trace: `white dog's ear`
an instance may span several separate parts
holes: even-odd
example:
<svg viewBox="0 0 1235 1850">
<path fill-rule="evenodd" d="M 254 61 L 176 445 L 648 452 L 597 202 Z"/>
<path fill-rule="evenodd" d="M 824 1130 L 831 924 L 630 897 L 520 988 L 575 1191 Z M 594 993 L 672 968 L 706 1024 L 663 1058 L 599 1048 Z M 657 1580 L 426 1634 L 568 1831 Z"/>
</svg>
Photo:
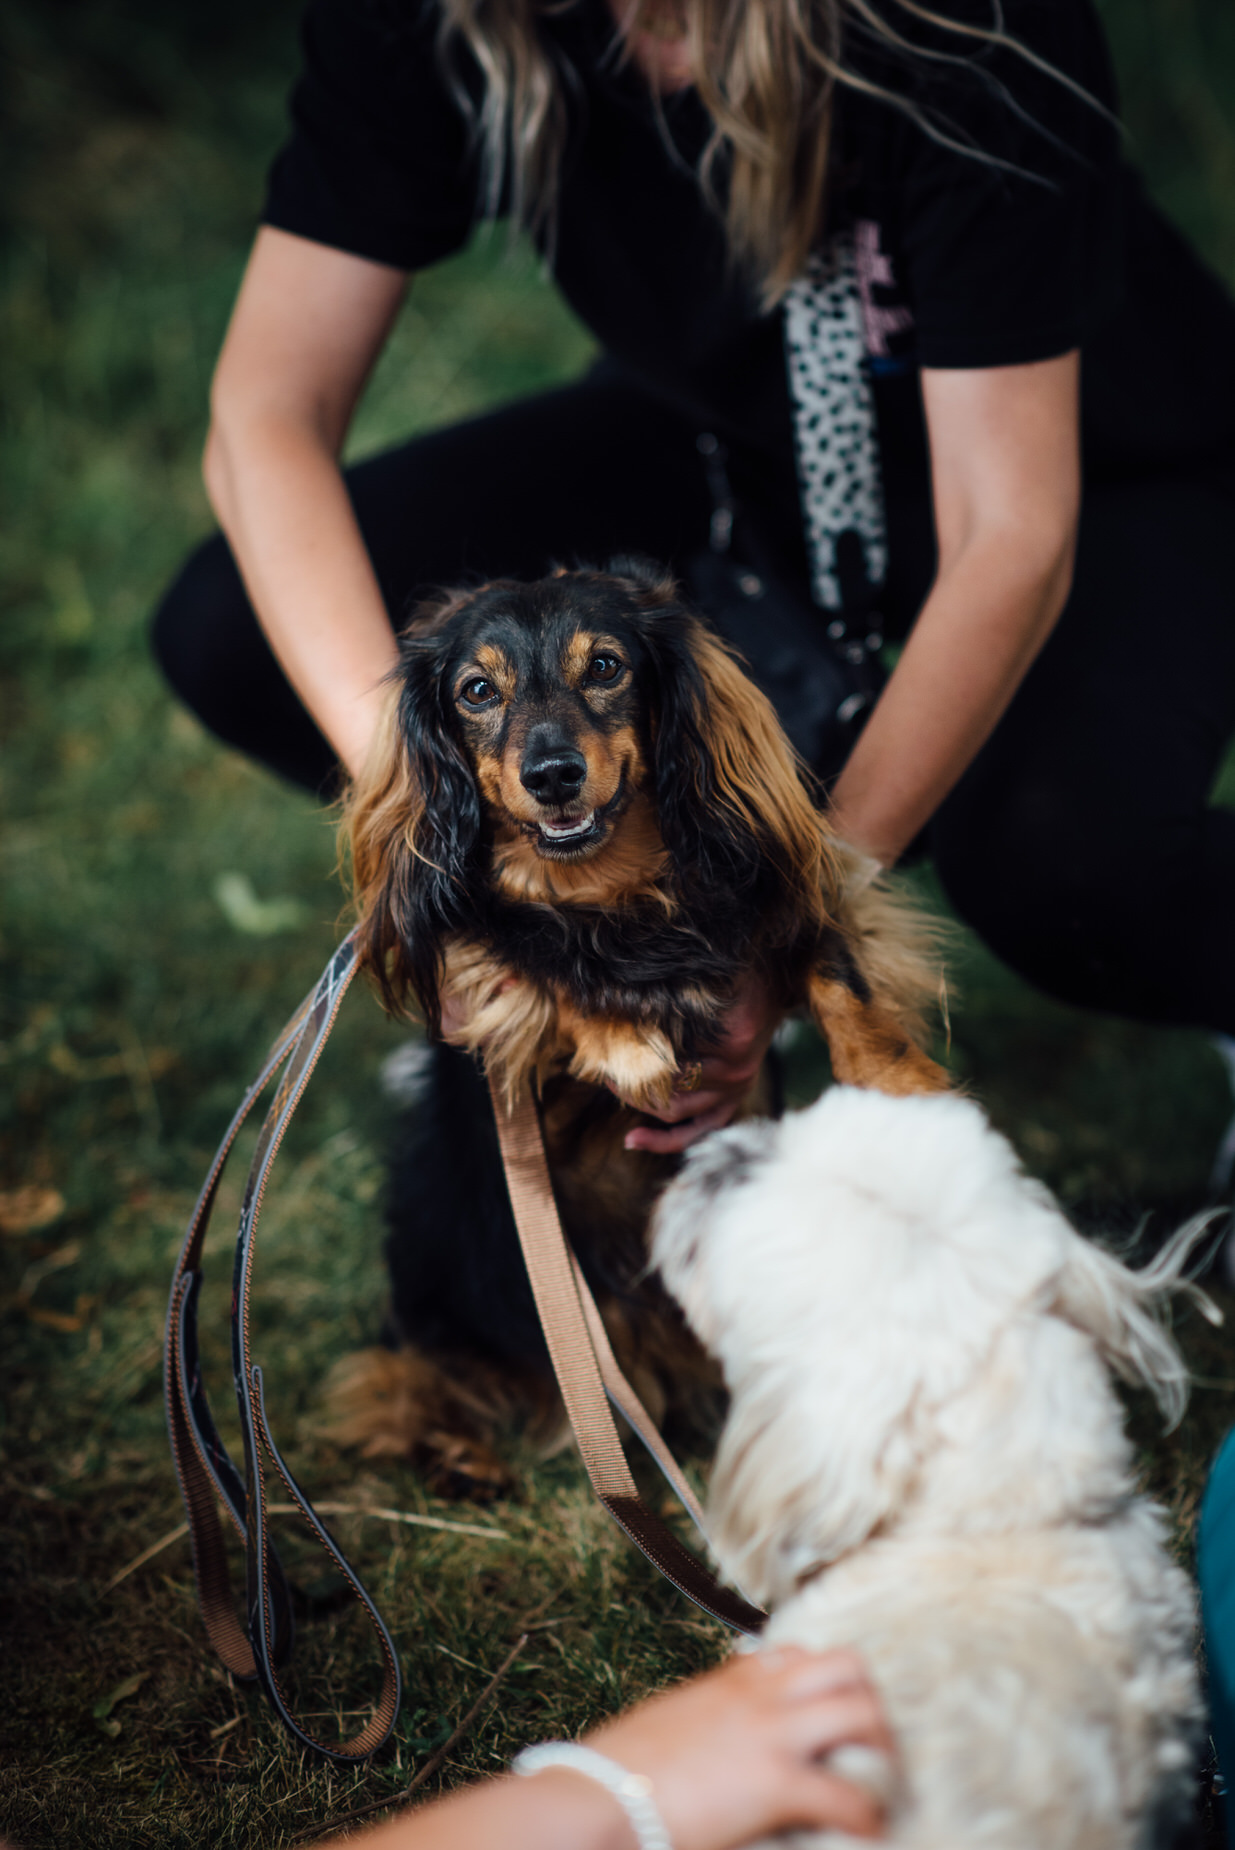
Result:
<svg viewBox="0 0 1235 1850">
<path fill-rule="evenodd" d="M 1094 1340 L 1108 1365 L 1125 1380 L 1152 1392 L 1170 1428 L 1176 1427 L 1186 1407 L 1190 1375 L 1171 1336 L 1161 1321 L 1161 1313 L 1174 1294 L 1190 1296 L 1210 1322 L 1221 1323 L 1223 1317 L 1206 1294 L 1186 1277 L 1187 1263 L 1220 1211 L 1214 1210 L 1195 1217 L 1180 1228 L 1149 1265 L 1135 1272 L 1110 1253 L 1076 1234 L 1069 1242 L 1067 1258 L 1057 1277 L 1055 1311 Z"/>
<path fill-rule="evenodd" d="M 848 1369 L 845 1395 L 811 1394 L 771 1366 L 736 1394 L 719 1449 L 708 1500 L 709 1542 L 729 1577 L 748 1596 L 774 1607 L 795 1592 L 803 1576 L 837 1560 L 867 1541 L 905 1501 L 920 1455 L 914 1432 L 912 1379 L 878 1369 L 862 1382 Z"/>
</svg>

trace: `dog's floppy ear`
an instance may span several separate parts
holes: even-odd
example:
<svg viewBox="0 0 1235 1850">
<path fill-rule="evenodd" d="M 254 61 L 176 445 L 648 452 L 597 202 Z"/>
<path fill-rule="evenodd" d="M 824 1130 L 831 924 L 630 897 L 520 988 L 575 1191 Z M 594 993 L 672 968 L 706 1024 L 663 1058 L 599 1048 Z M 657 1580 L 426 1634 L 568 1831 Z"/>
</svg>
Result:
<svg viewBox="0 0 1235 1850">
<path fill-rule="evenodd" d="M 474 862 L 480 836 L 481 807 L 471 766 L 448 726 L 443 691 L 444 664 L 439 640 L 431 633 L 405 636 L 391 699 L 369 762 L 348 800 L 344 820 L 350 848 L 362 957 L 389 1008 L 401 1012 L 414 997 L 431 1035 L 440 1031 L 441 948 L 445 937 L 470 923 Z"/>
<path fill-rule="evenodd" d="M 796 918 L 812 917 L 819 911 L 827 851 L 820 817 L 808 787 L 809 774 L 797 758 L 771 705 L 723 641 L 682 604 L 671 575 L 642 561 L 618 559 L 609 568 L 629 586 L 645 614 L 643 637 L 652 669 L 654 791 L 662 836 L 677 866 L 691 870 L 707 888 L 746 890 L 771 864 L 787 887 Z"/>
<path fill-rule="evenodd" d="M 710 1542 L 728 1576 L 751 1598 L 774 1607 L 790 1596 L 805 1577 L 863 1545 L 905 1502 L 922 1452 L 915 1414 L 916 1383 L 902 1354 L 872 1353 L 867 1367 L 829 1378 L 824 1354 L 814 1381 L 790 1365 L 780 1367 L 769 1347 L 757 1372 L 736 1383 L 713 1474 L 708 1505 Z M 823 1328 L 805 1338 L 826 1348 L 833 1337 Z M 882 1349 L 876 1331 L 870 1331 L 872 1350 Z"/>
<path fill-rule="evenodd" d="M 870 1309 L 872 1274 L 882 1274 L 891 1258 L 885 1228 L 872 1227 L 878 1253 L 864 1239 L 863 1204 L 828 1191 L 814 1165 L 800 1166 L 801 1123 L 817 1116 L 806 1112 L 773 1124 L 745 1124 L 716 1133 L 691 1152 L 656 1208 L 653 1257 L 694 1332 L 722 1365 L 731 1400 L 713 1474 L 708 1506 L 710 1541 L 727 1575 L 748 1597 L 775 1604 L 792 1592 L 801 1576 L 859 1546 L 900 1502 L 918 1459 L 912 1413 L 920 1377 L 903 1342 L 885 1344 Z"/>
</svg>

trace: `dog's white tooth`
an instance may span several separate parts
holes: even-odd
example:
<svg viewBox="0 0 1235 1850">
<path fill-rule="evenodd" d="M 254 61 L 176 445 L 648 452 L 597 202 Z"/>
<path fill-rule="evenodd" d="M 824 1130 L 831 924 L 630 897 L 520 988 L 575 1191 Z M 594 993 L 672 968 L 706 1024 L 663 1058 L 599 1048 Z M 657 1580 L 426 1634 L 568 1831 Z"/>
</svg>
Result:
<svg viewBox="0 0 1235 1850">
<path fill-rule="evenodd" d="M 540 825 L 542 833 L 554 838 L 562 839 L 569 838 L 587 831 L 593 824 L 595 814 L 594 810 L 584 817 L 567 824 L 545 822 Z"/>
</svg>

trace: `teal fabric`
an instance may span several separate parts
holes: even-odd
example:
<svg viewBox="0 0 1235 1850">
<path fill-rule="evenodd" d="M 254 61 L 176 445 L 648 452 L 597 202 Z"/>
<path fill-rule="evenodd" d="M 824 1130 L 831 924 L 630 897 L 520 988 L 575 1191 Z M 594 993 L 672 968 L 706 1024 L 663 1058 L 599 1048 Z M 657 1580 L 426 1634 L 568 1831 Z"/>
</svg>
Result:
<svg viewBox="0 0 1235 1850">
<path fill-rule="evenodd" d="M 1235 1782 L 1235 1429 L 1226 1437 L 1211 1470 L 1202 1505 L 1197 1544 L 1197 1563 L 1208 1668 L 1211 1731 L 1223 1780 L 1229 1789 Z"/>
</svg>

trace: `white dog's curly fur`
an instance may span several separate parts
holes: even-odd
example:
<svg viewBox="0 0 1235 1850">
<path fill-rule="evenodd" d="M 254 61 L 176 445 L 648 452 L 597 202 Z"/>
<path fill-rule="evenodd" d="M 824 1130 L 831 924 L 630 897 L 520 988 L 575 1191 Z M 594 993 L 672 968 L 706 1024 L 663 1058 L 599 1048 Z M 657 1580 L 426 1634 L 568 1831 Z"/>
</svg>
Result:
<svg viewBox="0 0 1235 1850">
<path fill-rule="evenodd" d="M 697 1334 L 721 1362 L 733 1400 L 711 1487 L 712 1545 L 727 1576 L 772 1611 L 766 1644 L 855 1645 L 867 1660 L 900 1746 L 900 1766 L 864 1768 L 891 1800 L 890 1843 L 920 1850 L 1146 1850 L 1183 1801 L 1201 1712 L 1194 1658 L 1194 1601 L 1186 1576 L 1167 1556 L 1163 1515 L 1135 1490 L 1134 1461 L 1109 1371 L 1148 1387 L 1174 1420 L 1186 1401 L 1187 1371 L 1155 1312 L 1180 1279 L 1203 1223 L 1186 1227 L 1152 1265 L 1136 1273 L 1079 1236 L 972 1102 L 953 1096 L 897 1098 L 837 1086 L 812 1108 L 777 1123 L 744 1124 L 704 1142 L 666 1193 L 657 1218 L 654 1257 Z M 816 1847 L 857 1841 L 812 1833 L 786 1841 Z M 856 1753 L 844 1770 L 863 1775 Z"/>
</svg>

